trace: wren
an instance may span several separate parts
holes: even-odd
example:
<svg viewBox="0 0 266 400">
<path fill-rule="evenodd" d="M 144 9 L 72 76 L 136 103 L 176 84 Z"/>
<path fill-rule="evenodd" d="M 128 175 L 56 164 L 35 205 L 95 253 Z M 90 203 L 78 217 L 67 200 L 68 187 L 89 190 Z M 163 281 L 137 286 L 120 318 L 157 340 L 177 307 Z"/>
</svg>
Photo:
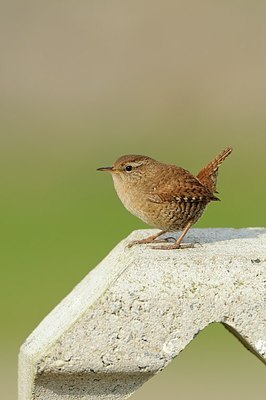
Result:
<svg viewBox="0 0 266 400">
<path fill-rule="evenodd" d="M 177 166 L 159 162 L 147 156 L 139 155 L 125 155 L 117 159 L 112 167 L 102 167 L 97 169 L 100 171 L 106 171 L 111 173 L 116 191 L 119 197 L 126 209 L 146 223 L 161 230 L 161 231 L 144 239 L 132 242 L 128 245 L 130 247 L 136 244 L 161 243 L 157 238 L 166 232 L 183 231 L 175 243 L 151 247 L 157 249 L 177 249 L 181 247 L 181 243 L 187 232 L 199 219 L 202 215 L 208 203 L 219 200 L 216 196 L 216 184 L 219 167 L 225 159 L 232 151 L 232 147 L 228 147 L 220 153 L 205 167 L 200 171 L 196 177 L 192 175 L 189 171 Z M 182 247 L 187 247 L 192 245 L 182 245 Z M 169 240 L 163 239 L 164 242 Z"/>
</svg>

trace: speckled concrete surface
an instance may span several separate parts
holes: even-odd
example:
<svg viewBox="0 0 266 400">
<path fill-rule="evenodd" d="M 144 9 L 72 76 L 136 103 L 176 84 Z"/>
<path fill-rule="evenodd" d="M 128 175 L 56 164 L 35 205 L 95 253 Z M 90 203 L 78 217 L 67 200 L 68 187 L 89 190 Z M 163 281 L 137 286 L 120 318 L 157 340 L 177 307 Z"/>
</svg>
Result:
<svg viewBox="0 0 266 400">
<path fill-rule="evenodd" d="M 19 400 L 66 400 L 126 399 L 148 379 L 161 370 L 203 329 L 212 322 L 221 322 L 260 358 L 265 360 L 266 346 L 265 303 L 266 229 L 260 228 L 242 229 L 192 229 L 186 237 L 187 242 L 200 242 L 194 248 L 168 251 L 154 250 L 145 245 L 126 248 L 128 242 L 144 237 L 154 231 L 148 230 L 136 231 L 123 241 L 46 317 L 21 347 L 19 366 Z"/>
</svg>

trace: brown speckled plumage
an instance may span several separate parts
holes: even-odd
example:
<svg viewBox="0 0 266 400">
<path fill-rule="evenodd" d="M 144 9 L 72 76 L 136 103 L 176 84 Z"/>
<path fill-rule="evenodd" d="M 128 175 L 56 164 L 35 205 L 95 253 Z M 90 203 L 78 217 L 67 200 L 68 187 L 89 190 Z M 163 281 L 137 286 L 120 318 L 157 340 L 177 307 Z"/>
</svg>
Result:
<svg viewBox="0 0 266 400">
<path fill-rule="evenodd" d="M 152 242 L 163 233 L 170 231 L 184 230 L 183 234 L 174 245 L 155 247 L 162 249 L 178 248 L 183 238 L 191 226 L 197 222 L 209 202 L 219 200 L 215 195 L 218 170 L 219 167 L 226 157 L 231 153 L 232 149 L 228 147 L 218 155 L 215 159 L 199 172 L 196 178 L 190 172 L 180 167 L 173 165 L 164 164 L 146 156 L 136 155 L 126 155 L 119 158 L 112 167 L 99 168 L 99 170 L 103 170 L 111 172 L 113 179 L 115 188 L 120 199 L 124 205 L 130 212 L 138 217 L 148 224 L 163 231 L 159 233 L 136 243 L 148 243 Z"/>
</svg>

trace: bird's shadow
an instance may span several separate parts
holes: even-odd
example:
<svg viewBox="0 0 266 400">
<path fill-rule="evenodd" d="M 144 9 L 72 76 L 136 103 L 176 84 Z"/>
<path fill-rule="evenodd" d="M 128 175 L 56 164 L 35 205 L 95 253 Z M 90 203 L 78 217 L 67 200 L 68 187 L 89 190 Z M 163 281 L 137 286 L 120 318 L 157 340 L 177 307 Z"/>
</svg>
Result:
<svg viewBox="0 0 266 400">
<path fill-rule="evenodd" d="M 203 244 L 221 242 L 230 240 L 258 238 L 266 234 L 266 228 L 257 228 L 252 228 L 194 228 L 189 231 L 185 237 L 182 243 L 186 244 L 187 243 Z M 159 238 L 170 242 L 177 240 L 181 233 L 181 231 L 177 232 L 170 232 L 166 233 Z M 148 235 L 154 234 L 154 230 L 141 230 L 136 232 L 142 232 L 142 236 L 144 237 Z M 141 238 L 138 234 L 138 239 L 142 239 Z M 155 245 L 156 241 L 153 242 Z"/>
<path fill-rule="evenodd" d="M 184 243 L 189 242 L 197 242 L 201 244 L 208 243 L 213 243 L 231 240 L 242 239 L 247 239 L 256 238 L 262 236 L 266 234 L 266 228 L 207 228 L 203 229 L 199 228 L 195 228 L 188 232 L 188 233 L 184 239 Z M 178 233 L 173 236 L 178 238 L 179 234 Z"/>
</svg>

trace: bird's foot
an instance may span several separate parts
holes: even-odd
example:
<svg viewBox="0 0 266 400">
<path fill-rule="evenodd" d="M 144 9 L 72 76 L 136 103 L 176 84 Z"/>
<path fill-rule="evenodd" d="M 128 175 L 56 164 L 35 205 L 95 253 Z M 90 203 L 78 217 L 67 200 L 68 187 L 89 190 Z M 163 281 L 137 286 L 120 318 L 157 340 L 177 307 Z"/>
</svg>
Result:
<svg viewBox="0 0 266 400">
<path fill-rule="evenodd" d="M 168 237 L 163 239 L 157 240 L 155 239 L 160 235 L 156 234 L 158 235 L 153 235 L 149 237 L 144 239 L 138 240 L 133 241 L 128 244 L 127 247 L 130 248 L 135 245 L 140 244 L 161 243 L 167 243 L 172 240 L 173 241 L 175 242 L 177 240 L 173 237 Z"/>
<path fill-rule="evenodd" d="M 141 244 L 148 244 L 154 242 L 154 239 L 146 238 L 147 239 L 137 240 L 133 241 L 128 244 L 127 247 L 130 248 L 134 246 L 134 245 Z"/>
<path fill-rule="evenodd" d="M 150 243 L 157 242 L 156 240 L 157 238 L 167 232 L 165 231 L 161 231 L 144 239 L 138 240 L 133 241 L 128 244 L 127 247 L 130 248 L 135 245 L 138 244 L 148 244 Z"/>
</svg>

